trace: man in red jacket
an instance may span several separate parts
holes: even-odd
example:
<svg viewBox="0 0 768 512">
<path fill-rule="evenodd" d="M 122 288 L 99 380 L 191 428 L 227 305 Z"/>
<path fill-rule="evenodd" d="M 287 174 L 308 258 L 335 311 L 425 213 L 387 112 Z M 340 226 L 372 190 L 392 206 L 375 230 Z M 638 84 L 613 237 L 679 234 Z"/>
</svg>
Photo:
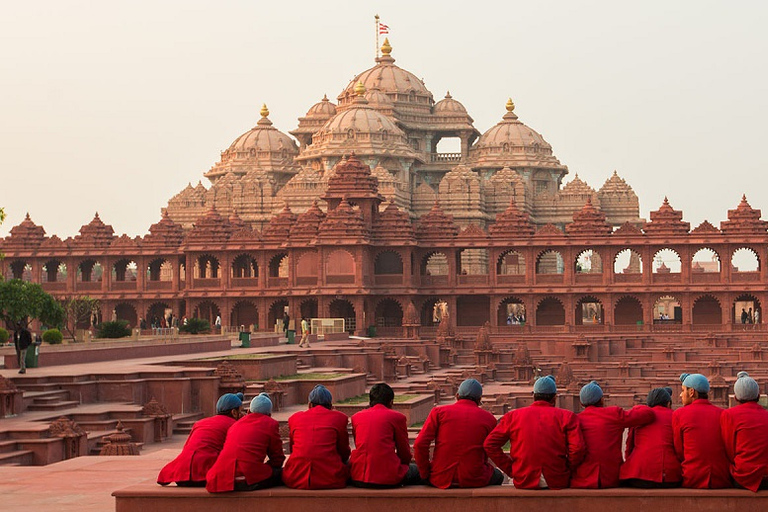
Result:
<svg viewBox="0 0 768 512">
<path fill-rule="evenodd" d="M 648 424 L 654 420 L 654 415 L 650 408 L 644 405 L 639 405 L 628 411 L 616 406 L 605 407 L 602 389 L 595 380 L 582 387 L 580 394 L 580 402 L 585 409 L 577 416 L 586 447 L 586 456 L 579 466 L 575 468 L 571 478 L 570 488 L 610 488 L 619 486 L 620 468 L 623 460 L 621 449 L 624 429 Z"/>
<path fill-rule="evenodd" d="M 671 400 L 672 392 L 671 388 L 655 388 L 649 392 L 646 402 L 655 416 L 655 420 L 647 425 L 630 429 L 627 439 L 626 448 L 626 461 L 621 465 L 620 476 L 623 485 L 641 488 L 672 488 L 681 486 L 682 476 L 680 463 L 674 450 L 673 438 Z"/>
<path fill-rule="evenodd" d="M 217 415 L 200 420 L 195 423 L 181 453 L 161 470 L 157 482 L 162 485 L 167 485 L 174 481 L 178 486 L 186 486 L 203 487 L 206 483 L 206 474 L 213 465 L 224 444 L 227 431 L 241 416 L 242 394 L 234 394 L 228 393 L 219 398 L 216 405 Z"/>
<path fill-rule="evenodd" d="M 459 487 L 472 488 L 503 484 L 503 475 L 499 470 L 492 467 L 483 448 L 483 441 L 496 425 L 496 421 L 493 415 L 479 407 L 482 397 L 482 386 L 476 379 L 467 379 L 459 386 L 455 404 L 435 407 L 431 411 L 414 444 L 415 459 L 422 479 L 439 488 Z M 434 440 L 435 444 L 433 456 L 430 461 L 430 446 Z"/>
<path fill-rule="evenodd" d="M 760 395 L 759 384 L 745 372 L 739 372 L 734 388 L 735 397 L 739 405 L 723 411 L 720 418 L 721 432 L 727 456 L 730 463 L 730 472 L 737 485 L 755 492 L 761 489 L 768 489 L 768 411 L 758 404 Z"/>
<path fill-rule="evenodd" d="M 395 394 L 392 389 L 386 382 L 373 385 L 369 393 L 370 407 L 353 415 L 351 419 L 355 446 L 350 458 L 351 483 L 357 487 L 378 488 L 388 488 L 414 484 L 420 481 L 417 465 L 410 463 L 412 457 L 408 437 L 406 416 L 392 409 Z"/>
<path fill-rule="evenodd" d="M 332 409 L 332 396 L 329 390 L 321 385 L 317 385 L 309 394 L 309 410 L 295 413 L 289 419 L 291 454 L 283 469 L 283 480 L 286 486 L 299 489 L 329 489 L 345 487 L 349 476 L 347 461 L 350 455 L 349 437 L 347 431 L 348 417 L 344 414 Z"/>
<path fill-rule="evenodd" d="M 485 440 L 485 450 L 496 465 L 512 478 L 515 487 L 525 489 L 559 489 L 568 487 L 571 470 L 581 462 L 585 453 L 584 442 L 576 415 L 570 411 L 555 407 L 557 389 L 554 378 L 550 375 L 536 379 L 534 386 L 534 403 L 530 406 L 513 410 L 504 415 L 497 426 Z M 511 444 L 510 453 L 506 454 L 501 450 L 508 440 Z"/>
<path fill-rule="evenodd" d="M 675 410 L 672 417 L 673 437 L 676 454 L 681 462 L 683 479 L 682 486 L 688 488 L 726 488 L 731 487 L 728 461 L 720 430 L 720 417 L 723 411 L 708 401 L 708 393 L 710 388 L 708 380 L 703 375 L 683 373 L 680 378 L 682 382 L 681 399 L 684 407 Z"/>
<path fill-rule="evenodd" d="M 251 400 L 250 413 L 233 425 L 227 433 L 223 448 L 216 461 L 206 476 L 208 492 L 249 491 L 267 488 L 281 484 L 282 465 L 285 459 L 280 436 L 278 422 L 271 418 L 272 403 L 267 393 L 262 393 Z M 264 462 L 268 456 L 268 463 Z"/>
</svg>

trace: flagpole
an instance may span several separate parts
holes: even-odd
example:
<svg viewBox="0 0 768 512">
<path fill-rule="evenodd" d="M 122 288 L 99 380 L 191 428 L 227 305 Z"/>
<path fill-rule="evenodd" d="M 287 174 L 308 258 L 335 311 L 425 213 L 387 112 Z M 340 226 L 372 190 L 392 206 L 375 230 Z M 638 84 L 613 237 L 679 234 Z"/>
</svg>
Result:
<svg viewBox="0 0 768 512">
<path fill-rule="evenodd" d="M 379 57 L 379 21 L 380 17 L 377 13 L 375 16 L 375 57 L 377 61 Z"/>
</svg>

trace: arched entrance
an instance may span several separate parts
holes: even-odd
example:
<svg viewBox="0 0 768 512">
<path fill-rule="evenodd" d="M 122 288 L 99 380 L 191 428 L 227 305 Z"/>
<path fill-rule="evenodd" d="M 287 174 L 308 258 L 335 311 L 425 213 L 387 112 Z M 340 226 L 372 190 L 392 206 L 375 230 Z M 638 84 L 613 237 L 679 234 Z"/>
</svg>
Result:
<svg viewBox="0 0 768 512">
<path fill-rule="evenodd" d="M 282 321 L 286 308 L 288 308 L 288 300 L 278 300 L 273 303 L 270 307 L 268 315 L 268 328 L 273 329 L 277 324 L 276 332 L 283 332 L 283 328 Z M 277 323 L 279 319 L 280 323 L 278 325 Z"/>
<path fill-rule="evenodd" d="M 156 328 L 163 327 L 170 327 L 172 326 L 167 324 L 173 309 L 166 303 L 162 302 L 151 304 L 147 312 L 146 321 L 147 327 L 152 327 Z"/>
<path fill-rule="evenodd" d="M 737 297 L 732 306 L 732 316 L 734 324 L 740 324 L 761 323 L 763 322 L 760 302 L 756 297 L 750 294 L 742 294 Z"/>
<path fill-rule="evenodd" d="M 375 325 L 378 327 L 402 327 L 403 311 L 399 302 L 393 299 L 382 299 L 376 306 L 374 315 L 375 317 Z"/>
<path fill-rule="evenodd" d="M 438 302 L 442 302 L 442 299 L 435 297 L 428 297 L 423 303 L 420 312 L 421 326 L 427 327 L 439 325 L 434 319 L 435 306 Z"/>
<path fill-rule="evenodd" d="M 115 306 L 114 310 L 113 315 L 118 320 L 123 320 L 128 322 L 128 326 L 132 328 L 137 326 L 137 314 L 136 310 L 132 304 L 126 303 L 120 303 Z"/>
<path fill-rule="evenodd" d="M 526 321 L 526 309 L 522 300 L 516 297 L 507 297 L 500 302 L 497 312 L 497 321 L 499 326 L 506 325 L 523 325 Z"/>
<path fill-rule="evenodd" d="M 722 323 L 722 313 L 719 301 L 713 295 L 703 295 L 694 301 L 692 313 L 692 322 L 694 325 L 707 324 L 714 325 Z"/>
<path fill-rule="evenodd" d="M 643 323 L 643 310 L 641 302 L 636 297 L 630 296 L 624 296 L 617 301 L 614 310 L 614 324 L 619 325 L 637 325 Z"/>
<path fill-rule="evenodd" d="M 557 299 L 553 297 L 549 297 L 542 300 L 538 305 L 536 312 L 536 326 L 544 326 L 565 325 L 565 310 L 563 304 Z"/>
<path fill-rule="evenodd" d="M 345 299 L 334 299 L 329 306 L 330 318 L 344 318 L 345 322 L 345 328 L 347 332 L 352 333 L 356 330 L 356 314 L 355 309 L 351 302 Z"/>
<path fill-rule="evenodd" d="M 253 324 L 254 329 L 258 329 L 258 307 L 251 301 L 244 300 L 242 301 L 238 301 L 234 306 L 232 310 L 230 319 L 231 319 L 230 325 L 235 326 L 241 326 L 247 329 Z"/>
<path fill-rule="evenodd" d="M 198 304 L 194 311 L 193 317 L 207 320 L 212 328 L 214 328 L 216 318 L 221 315 L 220 309 L 217 304 L 210 300 L 206 300 Z"/>
<path fill-rule="evenodd" d="M 676 297 L 670 296 L 662 296 L 655 301 L 653 313 L 654 324 L 681 324 L 683 320 L 683 314 L 680 302 Z"/>
<path fill-rule="evenodd" d="M 318 304 L 317 299 L 313 298 L 309 298 L 301 302 L 300 307 L 300 316 L 309 319 L 318 317 Z"/>
<path fill-rule="evenodd" d="M 604 315 L 602 303 L 595 296 L 584 296 L 577 302 L 575 310 L 575 321 L 576 325 L 600 325 L 604 323 Z"/>
</svg>

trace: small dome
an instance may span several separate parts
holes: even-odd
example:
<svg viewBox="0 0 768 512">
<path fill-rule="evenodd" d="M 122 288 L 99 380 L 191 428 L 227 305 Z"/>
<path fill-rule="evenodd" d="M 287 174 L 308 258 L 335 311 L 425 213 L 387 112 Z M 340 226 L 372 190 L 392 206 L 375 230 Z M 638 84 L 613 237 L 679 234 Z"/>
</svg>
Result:
<svg viewBox="0 0 768 512">
<path fill-rule="evenodd" d="M 372 89 L 367 91 L 364 96 L 367 101 L 374 107 L 382 106 L 386 106 L 391 107 L 393 103 L 387 95 L 383 93 L 378 89 Z"/>
<path fill-rule="evenodd" d="M 436 114 L 467 114 L 467 110 L 461 103 L 451 97 L 450 92 L 447 92 L 445 98 L 439 101 L 434 106 L 432 111 Z"/>
<path fill-rule="evenodd" d="M 507 113 L 503 116 L 503 120 L 485 132 L 477 141 L 476 146 L 497 146 L 501 147 L 505 144 L 512 146 L 523 147 L 538 146 L 546 150 L 551 154 L 551 146 L 545 141 L 541 135 L 518 120 L 518 116 L 514 112 L 514 104 L 510 99 L 507 103 Z"/>
<path fill-rule="evenodd" d="M 313 105 L 307 112 L 306 117 L 323 118 L 328 119 L 336 115 L 336 108 L 335 104 L 331 103 L 325 94 L 323 98 L 320 102 Z"/>
<path fill-rule="evenodd" d="M 263 107 L 261 112 L 262 117 L 254 128 L 238 137 L 230 146 L 226 152 L 237 151 L 249 151 L 253 149 L 260 151 L 278 152 L 285 149 L 294 154 L 298 154 L 298 149 L 294 141 L 289 136 L 273 127 L 272 122 L 268 119 L 269 111 Z"/>
</svg>

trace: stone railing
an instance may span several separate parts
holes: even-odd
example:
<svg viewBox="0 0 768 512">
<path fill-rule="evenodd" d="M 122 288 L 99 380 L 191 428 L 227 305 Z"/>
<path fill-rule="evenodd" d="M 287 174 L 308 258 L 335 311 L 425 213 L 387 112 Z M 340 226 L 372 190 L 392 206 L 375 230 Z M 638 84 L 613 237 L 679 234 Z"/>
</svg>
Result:
<svg viewBox="0 0 768 512">
<path fill-rule="evenodd" d="M 452 162 L 457 163 L 461 161 L 462 157 L 462 153 L 430 153 L 430 162 L 435 163 L 450 163 Z"/>
</svg>

